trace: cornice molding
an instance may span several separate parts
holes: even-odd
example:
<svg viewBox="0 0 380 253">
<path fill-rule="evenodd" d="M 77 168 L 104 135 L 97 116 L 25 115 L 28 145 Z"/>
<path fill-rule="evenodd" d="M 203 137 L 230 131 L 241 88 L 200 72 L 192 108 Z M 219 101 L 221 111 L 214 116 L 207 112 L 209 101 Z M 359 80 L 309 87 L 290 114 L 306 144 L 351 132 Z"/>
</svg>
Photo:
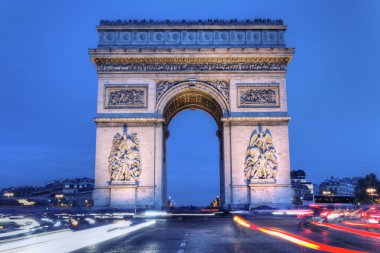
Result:
<svg viewBox="0 0 380 253">
<path fill-rule="evenodd" d="M 281 56 L 279 57 L 146 57 L 142 58 L 132 57 L 93 57 L 93 61 L 96 65 L 113 64 L 143 63 L 154 64 L 166 63 L 167 64 L 174 63 L 189 64 L 212 63 L 222 63 L 226 64 L 233 63 L 242 63 L 279 62 L 288 64 L 291 58 L 288 56 Z"/>
<path fill-rule="evenodd" d="M 93 57 L 92 59 L 97 66 L 98 72 L 169 72 L 218 72 L 225 71 L 229 72 L 252 71 L 286 71 L 286 68 L 291 59 L 288 55 L 284 57 L 147 57 L 143 58 L 131 57 Z"/>
</svg>

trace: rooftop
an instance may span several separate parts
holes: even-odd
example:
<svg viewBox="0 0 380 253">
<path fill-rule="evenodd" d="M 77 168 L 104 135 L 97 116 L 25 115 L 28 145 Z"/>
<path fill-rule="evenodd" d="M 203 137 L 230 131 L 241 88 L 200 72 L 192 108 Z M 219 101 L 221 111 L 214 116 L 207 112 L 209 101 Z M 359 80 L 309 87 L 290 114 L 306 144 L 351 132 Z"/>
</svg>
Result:
<svg viewBox="0 0 380 253">
<path fill-rule="evenodd" d="M 128 26 L 160 26 L 165 25 L 178 26 L 176 25 L 185 26 L 202 25 L 211 26 L 215 25 L 216 26 L 225 25 L 229 26 L 232 25 L 236 26 L 255 25 L 283 25 L 283 20 L 279 19 L 275 20 L 269 19 L 263 19 L 260 18 L 256 19 L 248 19 L 244 20 L 232 19 L 228 20 L 220 19 L 194 20 L 154 20 L 150 19 L 148 20 L 144 19 L 140 20 L 119 20 L 121 19 L 115 20 L 100 20 L 100 26 L 113 26 L 117 25 Z"/>
<path fill-rule="evenodd" d="M 141 49 L 152 48 L 156 49 L 195 48 L 286 48 L 284 36 L 286 28 L 282 20 L 260 19 L 253 19 L 241 20 L 233 19 L 229 20 L 215 19 L 209 19 L 207 20 L 105 20 L 101 20 L 97 28 L 99 35 L 99 39 L 98 48 L 136 48 Z"/>
</svg>

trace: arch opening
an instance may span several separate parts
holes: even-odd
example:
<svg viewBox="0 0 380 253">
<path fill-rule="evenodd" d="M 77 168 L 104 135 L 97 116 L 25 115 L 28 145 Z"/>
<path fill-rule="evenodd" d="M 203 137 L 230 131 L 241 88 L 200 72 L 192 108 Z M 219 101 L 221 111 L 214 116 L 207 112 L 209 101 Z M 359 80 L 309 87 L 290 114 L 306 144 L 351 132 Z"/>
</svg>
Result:
<svg viewBox="0 0 380 253">
<path fill-rule="evenodd" d="M 163 116 L 165 120 L 165 124 L 168 125 L 174 116 L 178 113 L 184 110 L 189 109 L 200 109 L 209 113 L 214 119 L 220 128 L 221 123 L 221 119 L 223 115 L 223 111 L 216 100 L 206 93 L 194 90 L 190 90 L 177 94 L 169 101 L 165 107 L 163 112 Z"/>
<path fill-rule="evenodd" d="M 168 190 L 168 179 L 167 175 L 168 169 L 168 161 L 167 157 L 168 151 L 168 139 L 170 135 L 168 128 L 174 118 L 183 111 L 190 110 L 200 110 L 210 115 L 216 123 L 216 138 L 217 137 L 216 151 L 213 146 L 209 151 L 219 154 L 218 160 L 215 170 L 212 168 L 206 168 L 209 170 L 206 174 L 210 172 L 213 173 L 219 171 L 218 175 L 219 179 L 218 195 L 220 198 L 223 206 L 224 200 L 224 174 L 223 151 L 222 124 L 221 119 L 223 116 L 223 110 L 216 100 L 210 95 L 205 92 L 192 89 L 178 93 L 169 100 L 163 110 L 165 136 L 164 141 L 164 188 L 163 186 L 165 202 L 167 204 L 169 199 Z M 206 156 L 197 154 L 193 159 L 213 159 Z M 189 140 L 189 145 L 199 145 L 199 140 Z M 192 176 L 190 171 L 185 170 L 183 173 L 190 174 L 186 176 Z M 209 140 L 215 136 L 213 132 L 212 136 L 206 138 Z M 194 120 L 194 117 L 190 116 L 185 116 L 189 118 Z M 192 124 L 197 123 L 192 121 L 186 124 Z M 209 202 L 213 201 L 216 197 L 214 195 L 214 199 L 210 199 Z M 185 159 L 187 158 L 179 157 L 179 159 Z M 176 153 L 171 151 L 170 154 L 174 154 Z M 177 168 L 170 168 L 171 171 Z M 212 187 L 212 181 L 211 183 L 210 190 Z M 204 161 L 206 165 L 208 161 Z M 196 190 L 193 194 L 197 194 Z M 198 167 L 194 169 L 197 171 Z M 203 129 L 199 130 L 203 132 Z M 197 166 L 202 166 L 198 164 Z"/>
</svg>

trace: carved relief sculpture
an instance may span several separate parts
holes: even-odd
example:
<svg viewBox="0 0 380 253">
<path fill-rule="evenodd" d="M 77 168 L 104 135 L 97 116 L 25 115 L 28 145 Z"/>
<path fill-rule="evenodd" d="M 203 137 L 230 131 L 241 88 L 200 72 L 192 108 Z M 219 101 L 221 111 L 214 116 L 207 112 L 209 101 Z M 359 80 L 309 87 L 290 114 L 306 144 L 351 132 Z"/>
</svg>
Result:
<svg viewBox="0 0 380 253">
<path fill-rule="evenodd" d="M 151 63 L 147 62 L 145 63 L 126 63 L 122 64 L 114 63 L 106 63 L 97 65 L 97 71 L 100 72 L 171 72 L 186 71 L 193 72 L 216 71 L 282 71 L 286 71 L 287 62 L 262 62 L 240 63 L 201 63 L 197 64 L 179 63 L 178 64 L 172 63 Z"/>
<path fill-rule="evenodd" d="M 142 107 L 146 107 L 146 87 L 126 87 L 122 86 L 118 87 L 114 87 L 106 87 L 106 95 L 105 108 L 126 108 L 133 107 L 131 108 Z"/>
<path fill-rule="evenodd" d="M 115 182 L 130 183 L 134 183 L 138 180 L 141 173 L 142 168 L 141 164 L 140 143 L 136 133 L 132 133 L 128 136 L 125 129 L 123 135 L 117 133 L 114 137 L 110 154 L 108 159 L 109 163 L 108 167 L 111 181 Z"/>
<path fill-rule="evenodd" d="M 244 86 L 239 88 L 239 106 L 242 107 L 280 107 L 279 96 L 279 86 Z"/>
<path fill-rule="evenodd" d="M 247 150 L 245 160 L 245 167 L 244 171 L 246 180 L 251 183 L 254 182 L 274 182 L 278 171 L 277 170 L 278 164 L 277 160 L 276 151 L 272 142 L 272 137 L 270 131 L 267 129 L 263 130 L 260 126 L 257 130 L 254 130 L 251 136 Z"/>
<path fill-rule="evenodd" d="M 215 89 L 223 96 L 227 103 L 229 100 L 229 82 L 224 80 L 209 80 L 207 81 L 195 81 L 195 83 L 201 83 L 210 86 Z M 156 95 L 156 102 L 158 102 L 161 98 L 168 90 L 177 85 L 185 83 L 188 83 L 188 81 L 174 81 L 162 80 L 157 82 Z"/>
</svg>

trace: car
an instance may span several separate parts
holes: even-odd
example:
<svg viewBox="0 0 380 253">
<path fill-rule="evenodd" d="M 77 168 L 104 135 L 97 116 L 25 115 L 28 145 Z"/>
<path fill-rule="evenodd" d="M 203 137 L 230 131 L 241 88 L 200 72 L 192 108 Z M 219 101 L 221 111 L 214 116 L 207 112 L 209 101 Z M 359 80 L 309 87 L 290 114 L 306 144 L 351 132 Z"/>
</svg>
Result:
<svg viewBox="0 0 380 253">
<path fill-rule="evenodd" d="M 361 212 L 361 217 L 363 221 L 367 223 L 378 224 L 380 223 L 380 206 L 371 206 L 370 208 Z"/>
</svg>

